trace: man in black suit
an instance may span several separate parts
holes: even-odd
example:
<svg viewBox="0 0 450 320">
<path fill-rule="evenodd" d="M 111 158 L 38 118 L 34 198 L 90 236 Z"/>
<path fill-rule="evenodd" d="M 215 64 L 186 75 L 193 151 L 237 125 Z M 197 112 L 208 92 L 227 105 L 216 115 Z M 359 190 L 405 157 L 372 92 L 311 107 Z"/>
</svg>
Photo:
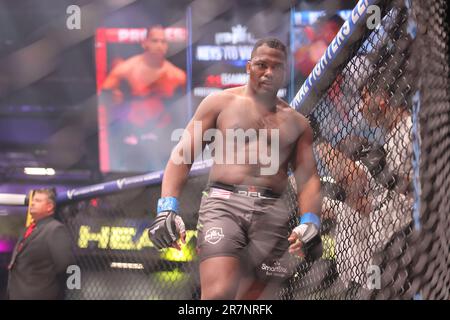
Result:
<svg viewBox="0 0 450 320">
<path fill-rule="evenodd" d="M 51 300 L 64 298 L 64 290 L 66 286 L 66 270 L 69 265 L 75 264 L 69 233 L 65 226 L 54 218 L 56 196 L 54 191 L 49 189 L 35 190 L 31 200 L 30 213 L 34 221 L 20 238 L 15 247 L 9 267 L 8 296 L 10 300 L 40 299 Z"/>
</svg>

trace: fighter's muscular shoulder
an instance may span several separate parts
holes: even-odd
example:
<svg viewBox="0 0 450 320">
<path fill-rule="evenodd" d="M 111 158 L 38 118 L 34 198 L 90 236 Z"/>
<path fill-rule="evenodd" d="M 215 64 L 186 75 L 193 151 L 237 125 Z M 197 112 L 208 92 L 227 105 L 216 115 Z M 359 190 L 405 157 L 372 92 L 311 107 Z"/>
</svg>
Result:
<svg viewBox="0 0 450 320">
<path fill-rule="evenodd" d="M 170 78 L 181 83 L 185 83 L 186 81 L 186 75 L 185 71 L 176 66 L 169 61 L 167 59 L 165 62 L 165 71 L 169 77 Z"/>
<path fill-rule="evenodd" d="M 226 108 L 231 103 L 239 97 L 239 88 L 230 88 L 232 89 L 227 89 L 210 94 L 203 100 L 202 104 L 207 105 L 208 107 L 217 109 L 220 111 Z"/>
<path fill-rule="evenodd" d="M 131 57 L 122 62 L 121 65 L 119 65 L 124 72 L 129 72 L 131 68 L 134 68 L 142 66 L 143 62 L 143 56 L 140 54 Z"/>
<path fill-rule="evenodd" d="M 221 96 L 225 99 L 235 99 L 241 97 L 243 97 L 244 93 L 244 90 L 245 86 L 241 86 L 237 87 L 229 88 L 217 93 L 217 94 Z"/>
<path fill-rule="evenodd" d="M 116 77 L 120 79 L 127 78 L 132 70 L 135 68 L 139 67 L 141 59 L 140 55 L 136 55 L 138 56 L 133 56 L 121 62 L 113 69 L 112 74 Z"/>
<path fill-rule="evenodd" d="M 217 119 L 223 110 L 235 99 L 235 95 L 228 90 L 217 92 L 210 94 L 202 100 L 194 116 L 193 120 L 202 121 L 207 121 L 210 127 L 215 126 Z"/>
</svg>

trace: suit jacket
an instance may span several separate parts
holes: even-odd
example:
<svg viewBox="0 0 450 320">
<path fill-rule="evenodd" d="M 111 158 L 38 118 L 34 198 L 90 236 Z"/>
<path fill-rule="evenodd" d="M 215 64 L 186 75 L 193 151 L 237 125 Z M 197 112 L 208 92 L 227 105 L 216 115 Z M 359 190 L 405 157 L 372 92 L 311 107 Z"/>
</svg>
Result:
<svg viewBox="0 0 450 320">
<path fill-rule="evenodd" d="M 61 222 L 55 220 L 52 215 L 38 221 L 35 228 L 29 237 L 24 241 L 22 249 L 18 253 L 18 247 L 24 236 L 20 237 L 13 252 L 10 268 L 8 283 L 8 293 L 9 299 L 18 299 L 22 300 L 33 299 L 39 300 L 42 299 L 48 300 L 59 299 L 63 299 L 66 285 L 66 271 L 68 266 L 75 263 L 69 232 Z"/>
</svg>

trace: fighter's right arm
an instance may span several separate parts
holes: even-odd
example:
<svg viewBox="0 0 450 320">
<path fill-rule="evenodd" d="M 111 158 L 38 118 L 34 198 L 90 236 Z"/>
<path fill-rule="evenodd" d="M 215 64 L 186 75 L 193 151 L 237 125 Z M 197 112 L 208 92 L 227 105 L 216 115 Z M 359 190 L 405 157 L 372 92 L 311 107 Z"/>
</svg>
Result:
<svg viewBox="0 0 450 320">
<path fill-rule="evenodd" d="M 121 79 L 122 79 L 124 66 L 122 62 L 114 67 L 111 71 L 107 76 L 103 83 L 102 88 L 106 90 L 110 89 L 111 90 L 119 88 L 120 83 Z"/>
<path fill-rule="evenodd" d="M 171 246 L 180 250 L 180 244 L 176 241 L 180 238 L 184 244 L 186 235 L 184 222 L 178 214 L 178 198 L 187 179 L 190 168 L 197 155 L 202 151 L 205 144 L 202 138 L 205 131 L 215 127 L 217 118 L 224 103 L 222 95 L 220 93 L 207 96 L 199 106 L 194 116 L 187 126 L 180 141 L 174 149 L 166 167 L 163 178 L 161 197 L 158 201 L 157 210 L 157 216 L 150 226 L 149 231 L 149 237 L 155 247 L 159 249 L 166 248 Z"/>
<path fill-rule="evenodd" d="M 203 135 L 206 130 L 216 127 L 216 121 L 222 108 L 226 103 L 222 93 L 216 93 L 208 96 L 200 103 L 195 114 L 187 126 L 180 141 L 174 149 L 168 162 L 163 176 L 161 197 L 179 197 L 183 186 L 186 182 L 191 166 L 195 159 L 202 151 L 206 144 L 203 140 Z M 200 128 L 201 130 L 197 129 L 194 133 L 194 128 Z"/>
<path fill-rule="evenodd" d="M 120 89 L 120 83 L 123 77 L 124 73 L 124 64 L 123 62 L 113 68 L 104 81 L 102 86 L 102 90 L 104 90 L 104 92 L 112 92 L 115 104 L 116 103 L 121 103 L 123 99 L 123 94 L 121 90 Z"/>
</svg>

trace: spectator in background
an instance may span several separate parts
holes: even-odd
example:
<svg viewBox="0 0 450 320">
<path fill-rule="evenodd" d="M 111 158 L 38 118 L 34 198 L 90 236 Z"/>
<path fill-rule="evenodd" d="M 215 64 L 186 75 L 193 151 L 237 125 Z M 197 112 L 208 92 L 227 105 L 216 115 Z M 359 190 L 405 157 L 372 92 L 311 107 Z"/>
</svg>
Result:
<svg viewBox="0 0 450 320">
<path fill-rule="evenodd" d="M 34 191 L 31 198 L 30 213 L 33 221 L 17 242 L 9 265 L 8 294 L 10 300 L 49 300 L 64 299 L 64 293 L 66 286 L 66 273 L 68 266 L 75 263 L 70 236 L 65 226 L 54 218 L 56 194 L 52 189 L 42 189 Z"/>
<path fill-rule="evenodd" d="M 313 25 L 304 27 L 304 34 L 309 43 L 308 45 L 302 46 L 299 47 L 294 54 L 295 66 L 296 71 L 301 73 L 301 74 L 305 79 L 310 73 L 316 64 L 322 56 L 328 46 L 334 38 L 341 27 L 344 21 L 339 15 L 335 14 L 336 15 L 322 17 Z"/>
<path fill-rule="evenodd" d="M 379 195 L 377 201 L 378 205 L 374 210 L 371 219 L 372 232 L 374 236 L 372 240 L 374 245 L 379 249 L 383 248 L 395 232 L 401 230 L 411 223 L 413 202 L 412 193 L 412 121 L 411 114 L 400 101 L 396 100 L 395 93 L 390 94 L 387 90 L 380 88 L 373 89 L 366 86 L 362 88 L 363 102 L 360 107 L 361 112 L 370 125 L 381 127 L 385 134 L 385 143 L 381 152 L 373 148 L 367 155 L 363 155 L 361 160 L 365 163 L 372 177 L 377 183 L 385 188 L 386 192 Z"/>
<path fill-rule="evenodd" d="M 384 145 L 370 143 L 363 137 L 356 135 L 349 135 L 333 146 L 322 137 L 315 149 L 317 156 L 325 171 L 345 192 L 345 200 L 340 202 L 325 197 L 323 211 L 336 218 L 336 256 L 337 268 L 341 279 L 348 288 L 366 285 L 367 269 L 375 252 L 383 250 L 390 242 L 396 232 L 407 231 L 412 220 L 411 178 L 412 174 L 412 137 L 411 132 L 412 124 L 411 115 L 405 105 L 402 83 L 398 78 L 387 76 L 390 71 L 377 68 L 377 75 L 372 71 L 367 72 L 366 77 L 357 83 L 361 101 L 357 106 L 357 111 L 367 122 L 369 127 L 382 129 Z M 395 86 L 380 79 L 396 79 Z M 397 90 L 391 91 L 391 87 Z"/>
<path fill-rule="evenodd" d="M 356 288 L 366 287 L 368 267 L 370 263 L 373 252 L 370 241 L 370 223 L 369 216 L 373 208 L 370 195 L 371 189 L 370 179 L 367 170 L 361 163 L 353 161 L 341 152 L 333 148 L 330 143 L 322 141 L 315 146 L 315 153 L 321 164 L 325 173 L 334 186 L 342 190 L 338 198 L 331 192 L 324 192 L 324 197 L 322 210 L 327 216 L 335 221 L 336 227 L 334 231 L 336 266 L 340 279 L 347 290 L 345 299 L 354 299 L 357 295 Z"/>
</svg>

